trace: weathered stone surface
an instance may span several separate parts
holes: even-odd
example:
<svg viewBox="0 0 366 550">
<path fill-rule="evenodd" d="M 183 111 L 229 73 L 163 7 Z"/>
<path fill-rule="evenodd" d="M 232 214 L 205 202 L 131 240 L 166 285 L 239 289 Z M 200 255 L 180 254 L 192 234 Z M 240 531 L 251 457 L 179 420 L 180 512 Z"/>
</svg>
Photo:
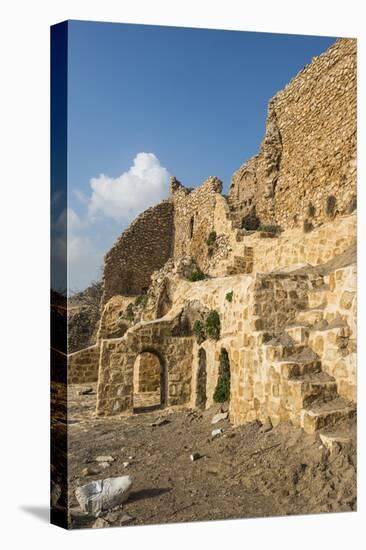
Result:
<svg viewBox="0 0 366 550">
<path fill-rule="evenodd" d="M 173 204 L 169 201 L 164 201 L 156 206 L 149 208 L 138 217 L 121 236 L 106 256 L 103 277 L 103 306 L 113 295 L 138 295 L 145 294 L 149 286 L 151 274 L 156 270 L 162 267 L 172 254 L 173 220 Z"/>
<path fill-rule="evenodd" d="M 229 198 L 232 214 L 238 227 L 250 216 L 258 218 L 258 223 L 278 224 L 283 228 L 302 227 L 306 221 L 308 227 L 314 227 L 340 214 L 349 214 L 356 192 L 356 41 L 351 39 L 341 39 L 306 67 L 281 91 L 269 102 L 266 132 L 259 153 L 241 166 L 232 179 Z"/>
</svg>

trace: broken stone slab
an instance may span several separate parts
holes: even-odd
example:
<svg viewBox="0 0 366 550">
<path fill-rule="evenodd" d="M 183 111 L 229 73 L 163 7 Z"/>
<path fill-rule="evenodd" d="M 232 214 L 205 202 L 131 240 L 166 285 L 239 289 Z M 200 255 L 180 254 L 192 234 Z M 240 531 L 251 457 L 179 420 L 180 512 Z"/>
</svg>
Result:
<svg viewBox="0 0 366 550">
<path fill-rule="evenodd" d="M 98 517 L 101 512 L 110 510 L 123 503 L 128 499 L 132 486 L 132 480 L 130 476 L 120 476 L 113 478 L 107 478 L 103 480 L 99 480 L 93 481 L 76 489 L 75 494 L 81 509 L 83 511 Z"/>
<path fill-rule="evenodd" d="M 219 422 L 228 418 L 228 412 L 223 412 L 215 414 L 213 418 L 212 419 L 211 424 L 215 424 Z"/>
<path fill-rule="evenodd" d="M 95 458 L 95 461 L 98 462 L 103 463 L 107 463 L 114 462 L 115 460 L 115 458 L 111 456 L 103 456 L 103 455 Z"/>
<path fill-rule="evenodd" d="M 213 438 L 217 437 L 223 433 L 223 429 L 221 428 L 217 428 L 219 429 L 214 429 L 211 433 L 211 434 Z"/>
</svg>

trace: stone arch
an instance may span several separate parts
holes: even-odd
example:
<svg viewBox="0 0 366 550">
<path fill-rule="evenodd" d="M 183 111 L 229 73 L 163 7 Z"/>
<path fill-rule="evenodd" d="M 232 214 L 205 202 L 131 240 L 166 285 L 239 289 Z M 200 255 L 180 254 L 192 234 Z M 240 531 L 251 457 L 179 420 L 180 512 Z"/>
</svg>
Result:
<svg viewBox="0 0 366 550">
<path fill-rule="evenodd" d="M 200 409 L 206 409 L 207 395 L 206 385 L 207 383 L 207 362 L 206 353 L 205 349 L 201 347 L 198 351 L 198 364 L 196 380 L 196 391 L 195 406 Z"/>
<path fill-rule="evenodd" d="M 167 405 L 167 372 L 166 363 L 161 353 L 155 349 L 148 347 L 142 347 L 135 357 L 133 368 L 133 409 L 149 409 L 163 407 Z"/>
</svg>

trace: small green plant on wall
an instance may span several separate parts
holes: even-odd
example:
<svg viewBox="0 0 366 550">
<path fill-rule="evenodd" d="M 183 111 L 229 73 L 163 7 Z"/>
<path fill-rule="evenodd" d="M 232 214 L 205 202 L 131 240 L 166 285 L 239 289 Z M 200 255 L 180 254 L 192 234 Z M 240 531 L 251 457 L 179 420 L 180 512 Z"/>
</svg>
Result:
<svg viewBox="0 0 366 550">
<path fill-rule="evenodd" d="M 207 251 L 209 257 L 211 257 L 213 254 L 215 250 L 215 245 L 217 236 L 216 231 L 211 231 L 208 236 L 207 241 L 208 250 Z"/>
<path fill-rule="evenodd" d="M 127 305 L 126 311 L 124 317 L 129 321 L 133 321 L 135 316 L 134 307 L 132 303 L 131 303 Z"/>
<path fill-rule="evenodd" d="M 214 401 L 220 403 L 225 402 L 230 400 L 230 366 L 228 354 L 226 350 L 222 350 L 220 356 L 220 360 L 219 375 L 218 380 L 213 397 Z"/>
<path fill-rule="evenodd" d="M 205 275 L 200 269 L 196 269 L 198 270 L 193 271 L 187 278 L 189 281 L 194 282 L 199 281 L 205 279 Z"/>
<path fill-rule="evenodd" d="M 146 305 L 148 298 L 149 297 L 145 294 L 138 296 L 137 297 L 134 303 L 137 307 L 141 305 L 144 308 Z"/>
<path fill-rule="evenodd" d="M 220 328 L 221 330 L 220 322 L 220 318 L 218 312 L 215 310 L 211 310 L 208 314 L 206 318 L 205 325 L 205 331 L 208 337 L 212 339 L 218 340 L 220 337 Z"/>
<path fill-rule="evenodd" d="M 233 299 L 233 291 L 231 291 L 227 293 L 225 297 L 227 301 L 231 303 Z"/>
<path fill-rule="evenodd" d="M 201 344 L 206 338 L 203 321 L 197 320 L 194 323 L 193 327 L 193 331 L 196 338 L 197 344 Z"/>
<path fill-rule="evenodd" d="M 209 247 L 214 245 L 215 241 L 216 243 L 217 234 L 214 230 L 210 232 L 207 239 L 207 244 Z"/>
</svg>

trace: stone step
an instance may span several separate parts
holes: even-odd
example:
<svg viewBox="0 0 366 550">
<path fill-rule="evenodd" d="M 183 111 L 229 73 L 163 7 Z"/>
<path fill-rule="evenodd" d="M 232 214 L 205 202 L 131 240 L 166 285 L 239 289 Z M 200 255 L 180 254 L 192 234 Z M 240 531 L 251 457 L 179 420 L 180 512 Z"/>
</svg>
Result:
<svg viewBox="0 0 366 550">
<path fill-rule="evenodd" d="M 324 308 L 315 308 L 299 311 L 297 315 L 296 314 L 296 319 L 297 323 L 304 324 L 308 326 L 312 326 L 318 323 L 323 319 L 324 315 Z"/>
<path fill-rule="evenodd" d="M 306 325 L 297 324 L 297 325 L 288 326 L 285 330 L 285 331 L 296 343 L 305 345 L 308 344 L 309 336 L 310 331 L 308 326 Z"/>
<path fill-rule="evenodd" d="M 304 375 L 313 374 L 321 372 L 321 364 L 320 360 L 307 361 L 303 361 L 291 360 L 290 358 L 286 360 L 276 361 L 271 362 L 270 365 L 272 367 L 277 371 L 278 371 L 281 377 L 288 380 L 288 379 L 297 378 Z"/>
<path fill-rule="evenodd" d="M 267 343 L 263 345 L 265 352 L 265 358 L 270 361 L 279 361 L 284 360 L 293 355 L 303 352 L 307 347 L 306 345 L 298 344 L 294 340 L 293 344 L 288 345 Z"/>
<path fill-rule="evenodd" d="M 290 409 L 299 411 L 304 408 L 309 408 L 313 402 L 317 400 L 328 401 L 335 399 L 337 396 L 337 384 L 335 378 L 322 371 L 314 373 L 310 373 L 290 379 L 285 382 L 287 386 L 286 391 L 287 399 Z"/>
<path fill-rule="evenodd" d="M 318 433 L 322 443 L 328 450 L 331 454 L 337 449 L 351 446 L 352 445 L 356 445 L 357 435 L 356 427 L 356 423 L 354 421 L 352 426 L 344 427 L 338 428 L 338 427 Z"/>
<path fill-rule="evenodd" d="M 312 289 L 308 293 L 308 298 L 309 308 L 317 308 L 321 306 L 327 302 L 327 296 L 329 289 L 330 288 L 326 285 L 322 286 L 324 287 Z"/>
<path fill-rule="evenodd" d="M 301 427 L 308 433 L 312 433 L 323 428 L 330 428 L 340 422 L 345 421 L 356 416 L 356 405 L 339 397 L 336 398 L 336 399 L 318 404 L 312 405 L 310 409 L 303 409 L 301 412 Z"/>
</svg>

